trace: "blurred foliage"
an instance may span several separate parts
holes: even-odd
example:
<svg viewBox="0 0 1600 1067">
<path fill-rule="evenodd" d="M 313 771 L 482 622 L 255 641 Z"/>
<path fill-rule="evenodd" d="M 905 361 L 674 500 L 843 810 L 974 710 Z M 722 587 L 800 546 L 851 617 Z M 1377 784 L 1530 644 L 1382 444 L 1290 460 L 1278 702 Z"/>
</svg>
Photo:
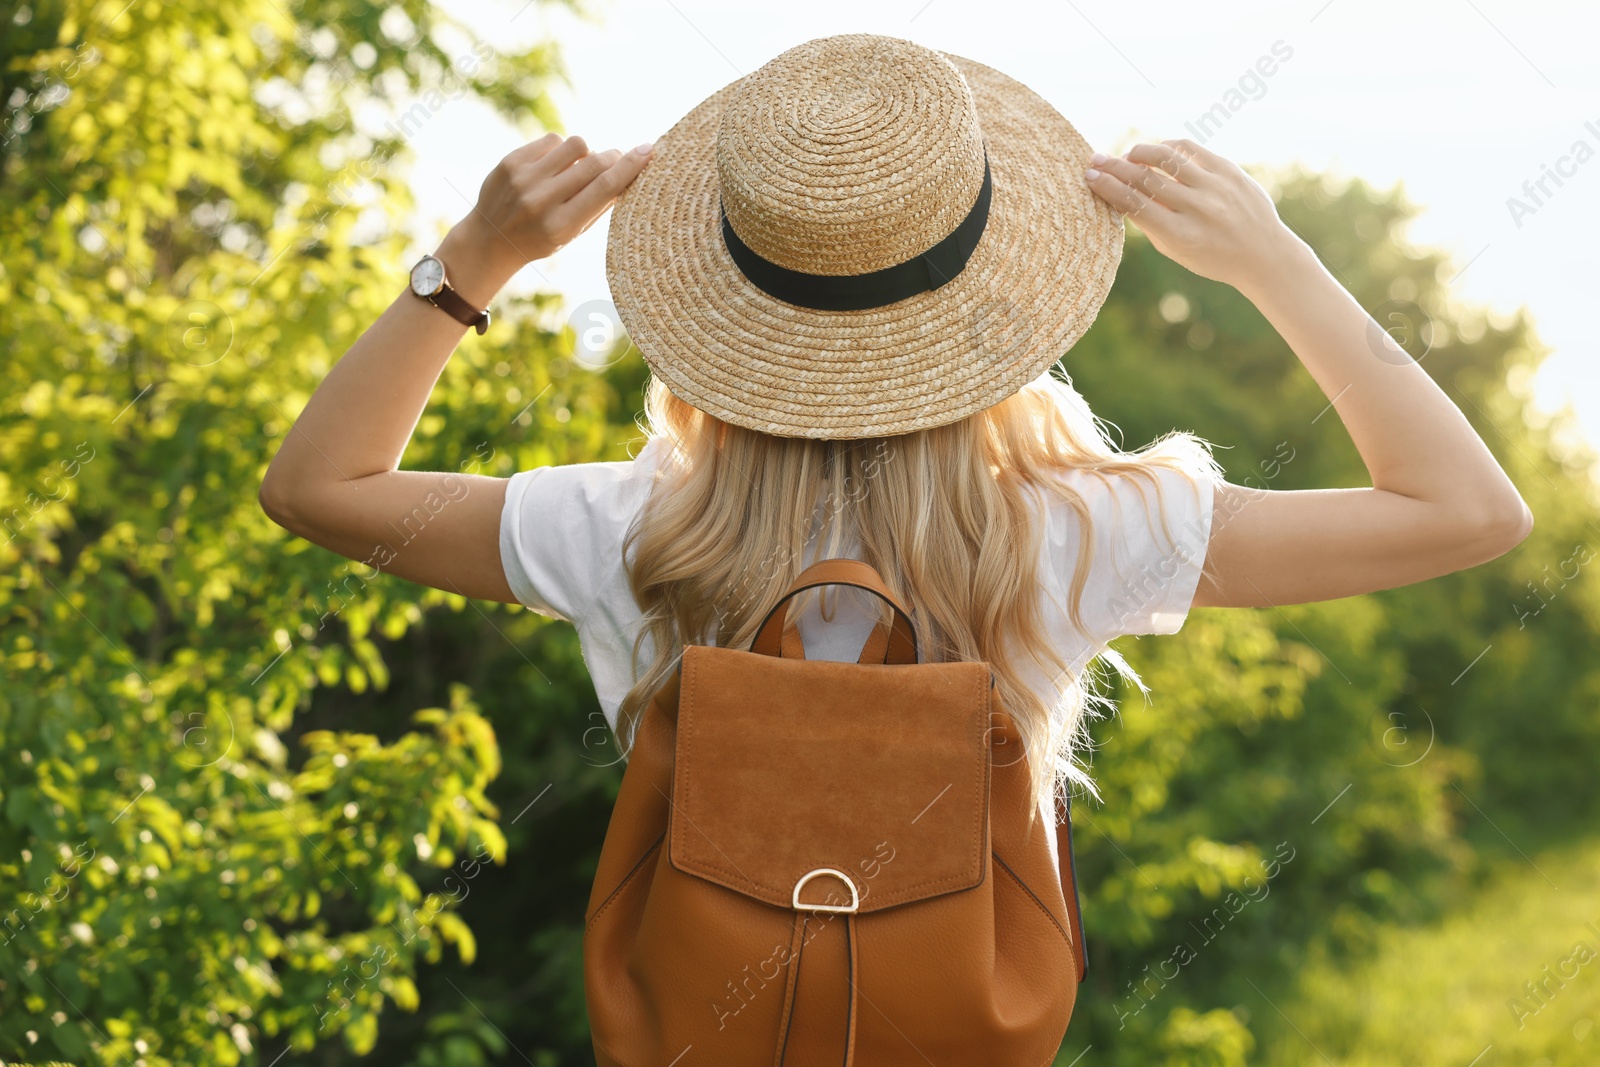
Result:
<svg viewBox="0 0 1600 1067">
<path fill-rule="evenodd" d="M 0 1059 L 159 1064 L 302 1062 L 591 1064 L 581 984 L 582 911 L 621 772 L 570 626 L 396 581 L 283 534 L 254 500 L 267 460 L 323 373 L 404 286 L 407 136 L 467 92 L 487 99 L 531 134 L 557 124 L 543 88 L 561 73 L 552 47 L 492 51 L 427 3 L 100 2 L 7 7 L 0 53 L 0 345 L 0 656 Z M 1092 965 L 1061 1063 L 1093 1044 L 1097 1063 L 1235 1065 L 1283 1046 L 1276 1010 L 1308 959 L 1337 968 L 1375 950 L 1383 922 L 1427 919 L 1473 885 L 1487 856 L 1585 832 L 1582 798 L 1600 747 L 1597 586 L 1591 572 L 1597 510 L 1586 464 L 1528 410 L 1529 382 L 1542 354 L 1526 320 L 1498 323 L 1449 300 L 1450 267 L 1402 239 L 1412 208 L 1396 194 L 1291 173 L 1280 183 L 1280 209 L 1370 311 L 1402 338 L 1493 446 L 1538 518 L 1529 541 L 1493 565 L 1376 596 L 1262 612 L 1197 611 L 1179 636 L 1123 644 L 1154 694 L 1121 691 L 1122 716 L 1098 725 L 1105 807 L 1079 806 L 1079 864 Z M 1092 405 L 1135 445 L 1179 426 L 1217 441 L 1233 481 L 1283 489 L 1366 484 L 1358 455 L 1295 357 L 1243 297 L 1171 265 L 1134 234 L 1110 302 L 1065 364 Z M 553 296 L 499 305 L 494 331 L 462 342 L 404 459 L 405 466 L 504 475 L 538 465 L 628 456 L 645 369 L 636 358 L 597 373 L 574 361 L 571 331 L 550 325 Z"/>
<path fill-rule="evenodd" d="M 1600 546 L 1594 455 L 1562 448 L 1572 435 L 1531 409 L 1531 379 L 1545 353 L 1524 315 L 1501 322 L 1452 298 L 1448 283 L 1460 268 L 1405 241 L 1405 225 L 1419 210 L 1400 194 L 1293 171 L 1257 177 L 1275 194 L 1281 215 L 1370 313 L 1427 370 L 1488 443 L 1535 513 L 1534 533 L 1510 555 L 1478 568 L 1376 595 L 1258 611 L 1196 609 L 1178 636 L 1118 643 L 1153 691 L 1118 690 L 1119 716 L 1097 723 L 1095 772 L 1106 793 L 1103 811 L 1082 805 L 1079 863 L 1092 969 L 1061 1063 L 1093 1044 L 1099 1064 L 1311 1063 L 1279 1009 L 1312 956 L 1339 968 L 1378 950 L 1394 926 L 1426 921 L 1465 898 L 1500 859 L 1594 831 L 1593 767 L 1600 754 L 1600 587 L 1591 564 Z M 1264 317 L 1235 290 L 1198 277 L 1165 259 L 1135 232 L 1107 307 L 1064 363 L 1095 411 L 1135 445 L 1178 427 L 1213 440 L 1231 482 L 1280 490 L 1371 485 L 1357 451 L 1323 395 Z"/>
<path fill-rule="evenodd" d="M 511 752 L 541 751 L 540 774 L 560 770 L 561 744 L 538 745 L 539 730 L 582 721 L 577 650 L 531 617 L 493 623 L 462 599 L 394 583 L 287 536 L 261 513 L 254 494 L 277 441 L 327 368 L 405 284 L 406 137 L 469 92 L 492 99 L 530 128 L 555 122 L 542 87 L 558 73 L 550 47 L 497 52 L 425 4 L 134 3 L 8 5 L 0 49 L 0 233 L 0 526 L 0 657 L 0 1057 L 146 1065 L 275 1061 L 287 1047 L 336 1056 L 375 1048 L 381 1019 L 417 1063 L 483 1063 L 508 1047 L 480 1006 L 503 1019 L 507 1000 L 472 1004 L 423 967 L 446 960 L 465 968 L 495 936 L 461 907 L 509 857 L 500 803 L 530 783 L 526 768 L 501 776 L 501 742 L 481 708 L 510 720 Z M 562 365 L 572 339 L 540 325 L 547 299 L 507 317 L 485 343 L 467 342 L 405 460 L 412 464 L 507 474 L 522 466 L 622 454 L 617 384 Z M 604 771 L 578 771 L 543 806 L 559 812 L 567 796 L 611 788 Z M 569 1048 L 584 1023 L 567 997 L 553 1042 Z M 516 843 L 525 885 L 539 832 L 528 818 Z M 523 990 L 538 987 L 534 967 L 517 969 Z M 563 897 L 582 879 L 550 875 Z M 533 411 L 526 402 L 548 386 L 550 402 Z"/>
<path fill-rule="evenodd" d="M 1344 1067 L 1388 1067 L 1394 1063 L 1468 1064 L 1492 1045 L 1496 1062 L 1574 1067 L 1600 1062 L 1600 984 L 1592 980 L 1600 959 L 1600 843 L 1593 839 L 1524 856 L 1510 853 L 1497 859 L 1486 887 L 1436 921 L 1386 931 L 1373 955 L 1351 966 L 1318 950 L 1309 956 L 1294 999 L 1280 1002 L 1285 1014 L 1297 1021 L 1299 1032 L 1285 1027 L 1275 1035 L 1271 1063 L 1313 1062 L 1316 1049 Z"/>
</svg>

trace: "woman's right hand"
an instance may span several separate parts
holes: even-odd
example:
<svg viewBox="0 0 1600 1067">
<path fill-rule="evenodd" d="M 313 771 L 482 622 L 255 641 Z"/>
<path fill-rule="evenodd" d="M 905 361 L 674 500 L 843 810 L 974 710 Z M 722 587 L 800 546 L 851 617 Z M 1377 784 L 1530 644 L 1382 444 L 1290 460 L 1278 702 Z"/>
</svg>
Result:
<svg viewBox="0 0 1600 1067">
<path fill-rule="evenodd" d="M 485 254 L 514 270 L 554 253 L 587 229 L 631 183 L 649 160 L 649 143 L 625 153 L 613 149 L 591 154 L 582 137 L 549 133 L 507 155 L 484 180 L 473 212 L 458 225 L 475 232 Z"/>
<path fill-rule="evenodd" d="M 1116 210 L 1132 217 L 1158 251 L 1200 276 L 1246 289 L 1269 277 L 1286 255 L 1305 255 L 1310 248 L 1282 222 L 1267 191 L 1240 167 L 1190 140 L 1184 139 L 1137 145 L 1122 158 L 1094 154 L 1086 178 L 1092 191 Z"/>
</svg>

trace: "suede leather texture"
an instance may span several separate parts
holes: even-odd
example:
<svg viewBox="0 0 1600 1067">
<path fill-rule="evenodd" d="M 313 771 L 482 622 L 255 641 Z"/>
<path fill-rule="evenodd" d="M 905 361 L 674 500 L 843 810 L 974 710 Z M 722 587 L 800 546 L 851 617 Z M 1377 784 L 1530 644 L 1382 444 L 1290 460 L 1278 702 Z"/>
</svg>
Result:
<svg viewBox="0 0 1600 1067">
<path fill-rule="evenodd" d="M 980 885 L 988 868 L 989 728 L 989 670 L 983 663 L 876 666 L 777 659 L 739 650 L 697 646 L 685 650 L 677 725 L 669 859 L 677 868 L 779 907 L 790 907 L 795 884 L 809 871 L 829 867 L 856 877 L 861 914 Z M 886 841 L 896 857 L 868 882 L 856 865 Z M 849 889 L 829 874 L 840 896 L 839 905 L 850 901 Z"/>
<path fill-rule="evenodd" d="M 1057 826 L 1060 869 L 1053 866 L 1042 824 L 1029 825 L 1028 767 L 1013 720 L 1000 705 L 988 664 L 891 662 L 915 655 L 894 630 L 906 617 L 873 570 L 857 561 L 829 560 L 807 569 L 790 591 L 819 580 L 877 588 L 896 611 L 868 641 L 860 663 L 792 659 L 783 613 L 770 616 L 775 654 L 704 646 L 686 647 L 680 667 L 647 708 L 625 771 L 591 891 L 583 946 L 585 992 L 599 1067 L 897 1067 L 986 1064 L 1044 1067 L 1060 1048 L 1085 970 L 1068 834 Z M 850 905 L 854 884 L 859 907 L 852 914 L 812 911 L 809 905 Z M 796 882 L 825 867 L 804 886 L 799 910 L 792 905 Z"/>
</svg>

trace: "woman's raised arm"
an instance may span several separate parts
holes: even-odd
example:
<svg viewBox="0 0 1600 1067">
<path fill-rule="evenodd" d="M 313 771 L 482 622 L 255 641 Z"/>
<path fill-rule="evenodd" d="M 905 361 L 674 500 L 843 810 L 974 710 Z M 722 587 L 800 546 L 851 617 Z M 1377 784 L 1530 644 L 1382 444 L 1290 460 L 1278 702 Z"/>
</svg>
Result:
<svg viewBox="0 0 1600 1067">
<path fill-rule="evenodd" d="M 269 465 L 257 496 L 268 517 L 300 537 L 409 580 L 476 598 L 515 603 L 500 562 L 497 531 L 507 480 L 468 473 L 400 471 L 398 465 L 438 377 L 468 327 L 410 292 L 402 292 L 321 381 Z M 509 154 L 485 180 L 475 209 L 451 230 L 437 252 L 453 289 L 475 308 L 484 308 L 519 269 L 565 245 L 595 221 L 646 164 L 648 151 L 590 153 L 582 139 L 549 134 Z"/>
<path fill-rule="evenodd" d="M 1294 491 L 1253 490 L 1227 483 L 1218 486 L 1206 572 L 1195 595 L 1194 606 L 1260 607 L 1334 599 L 1413 583 L 1476 565 L 1504 554 L 1527 536 L 1534 520 L 1520 494 L 1463 415 L 1425 371 L 1390 338 L 1326 269 L 1312 250 L 1281 222 L 1267 192 L 1238 166 L 1189 140 L 1137 145 L 1123 158 L 1098 157 L 1087 177 L 1097 195 L 1133 218 L 1159 251 L 1197 274 L 1233 285 L 1252 301 L 1296 353 L 1342 419 L 1369 472 L 1373 487 Z"/>
</svg>

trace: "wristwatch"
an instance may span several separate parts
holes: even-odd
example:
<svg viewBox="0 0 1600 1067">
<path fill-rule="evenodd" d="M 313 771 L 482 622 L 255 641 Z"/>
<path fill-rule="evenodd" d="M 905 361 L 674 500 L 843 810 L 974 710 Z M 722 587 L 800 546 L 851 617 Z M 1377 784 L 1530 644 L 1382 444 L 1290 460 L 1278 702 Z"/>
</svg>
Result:
<svg viewBox="0 0 1600 1067">
<path fill-rule="evenodd" d="M 464 325 L 475 328 L 478 334 L 483 335 L 489 325 L 490 317 L 489 310 L 477 310 L 449 286 L 444 265 L 437 257 L 427 254 L 422 257 L 412 269 L 410 275 L 410 289 L 412 293 L 442 309 Z"/>
</svg>

